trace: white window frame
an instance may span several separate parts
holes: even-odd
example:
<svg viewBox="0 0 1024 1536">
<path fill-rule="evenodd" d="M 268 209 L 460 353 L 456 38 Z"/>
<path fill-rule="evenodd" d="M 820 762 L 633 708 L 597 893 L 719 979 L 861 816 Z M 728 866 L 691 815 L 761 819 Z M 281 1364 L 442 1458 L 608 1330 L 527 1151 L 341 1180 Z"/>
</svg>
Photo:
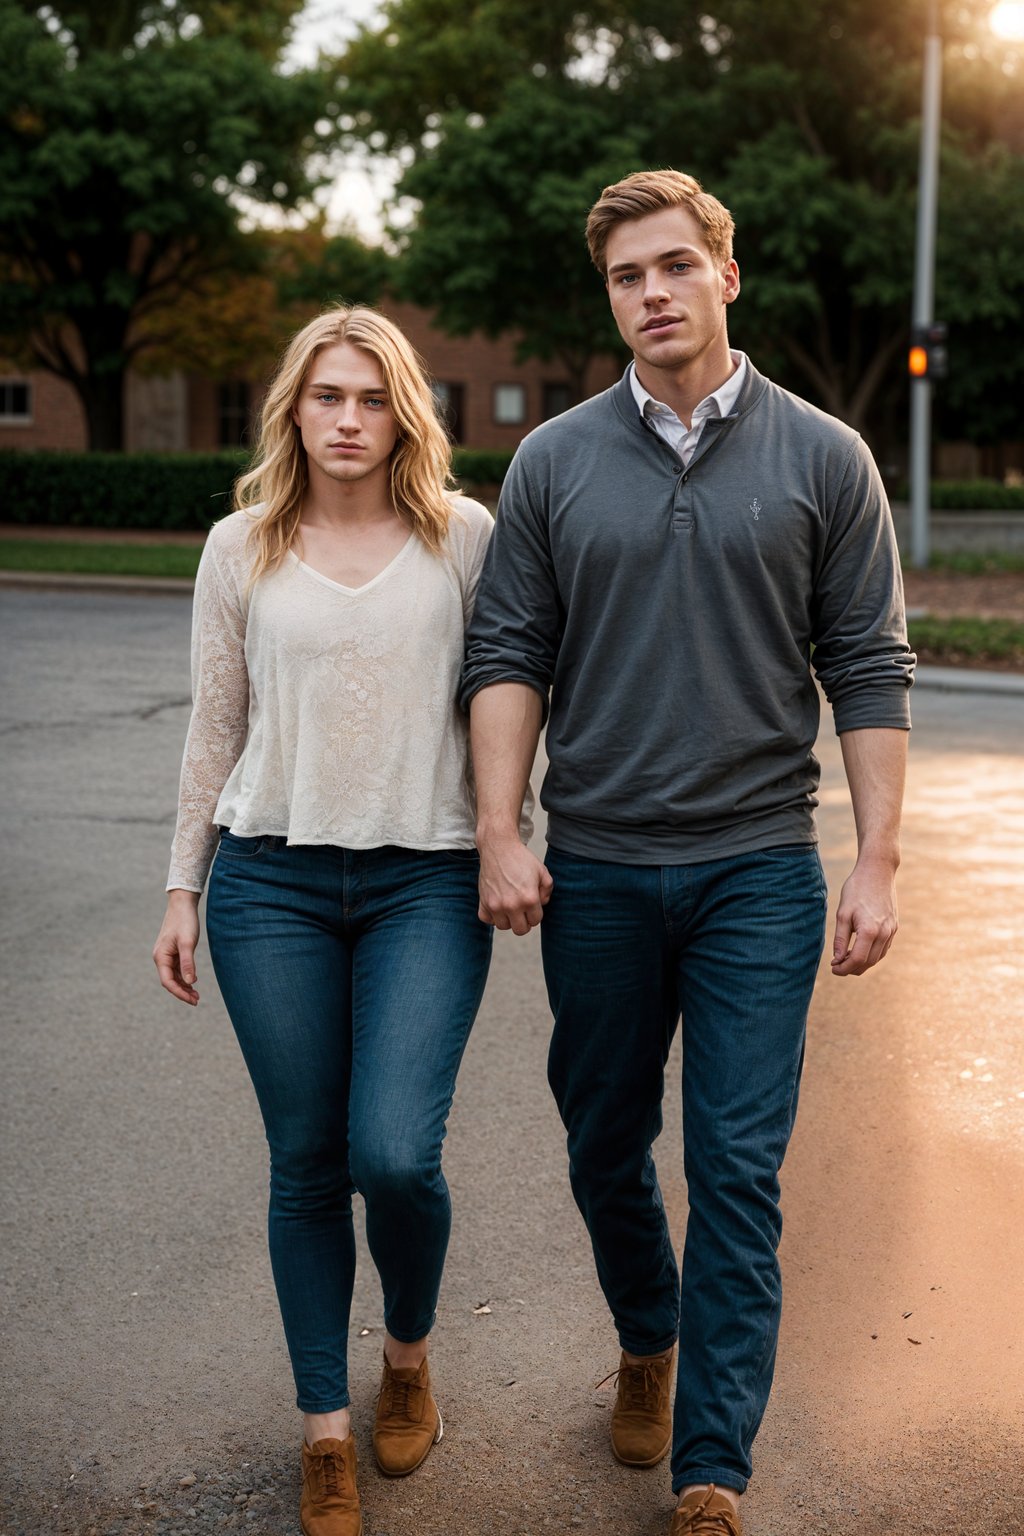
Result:
<svg viewBox="0 0 1024 1536">
<path fill-rule="evenodd" d="M 0 376 L 0 426 L 20 427 L 34 424 L 33 409 L 33 384 L 23 377 L 11 376 L 5 377 Z M 24 388 L 26 394 L 27 410 L 21 414 L 5 409 L 6 392 L 16 387 Z"/>
<path fill-rule="evenodd" d="M 496 425 L 520 426 L 525 423 L 527 416 L 527 407 L 526 388 L 523 384 L 515 382 L 497 383 L 493 386 L 493 418 Z M 517 403 L 512 403 L 513 397 Z"/>
</svg>

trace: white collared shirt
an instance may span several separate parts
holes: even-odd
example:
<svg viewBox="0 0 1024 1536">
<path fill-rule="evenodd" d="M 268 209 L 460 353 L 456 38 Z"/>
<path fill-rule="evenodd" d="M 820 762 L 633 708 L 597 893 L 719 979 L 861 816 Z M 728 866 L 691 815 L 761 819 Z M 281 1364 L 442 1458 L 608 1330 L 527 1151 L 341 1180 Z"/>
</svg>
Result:
<svg viewBox="0 0 1024 1536">
<path fill-rule="evenodd" d="M 633 394 L 642 416 L 670 446 L 684 465 L 688 465 L 694 454 L 705 423 L 712 416 L 726 417 L 735 405 L 746 377 L 747 361 L 745 354 L 737 351 L 729 351 L 736 369 L 719 388 L 700 402 L 692 413 L 691 425 L 689 429 L 670 407 L 651 396 L 638 379 L 634 362 L 630 367 L 630 382 Z"/>
</svg>

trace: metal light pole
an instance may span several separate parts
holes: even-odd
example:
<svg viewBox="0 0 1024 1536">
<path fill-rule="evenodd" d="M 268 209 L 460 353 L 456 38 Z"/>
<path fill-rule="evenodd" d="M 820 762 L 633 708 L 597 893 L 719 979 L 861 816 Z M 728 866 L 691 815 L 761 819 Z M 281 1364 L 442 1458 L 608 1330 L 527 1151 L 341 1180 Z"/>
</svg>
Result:
<svg viewBox="0 0 1024 1536">
<path fill-rule="evenodd" d="M 933 323 L 935 255 L 938 183 L 942 53 L 937 0 L 930 0 L 924 59 L 913 316 L 914 329 L 926 327 Z M 911 378 L 910 469 L 912 564 L 919 569 L 928 565 L 930 550 L 931 379 L 927 371 L 924 376 Z"/>
</svg>

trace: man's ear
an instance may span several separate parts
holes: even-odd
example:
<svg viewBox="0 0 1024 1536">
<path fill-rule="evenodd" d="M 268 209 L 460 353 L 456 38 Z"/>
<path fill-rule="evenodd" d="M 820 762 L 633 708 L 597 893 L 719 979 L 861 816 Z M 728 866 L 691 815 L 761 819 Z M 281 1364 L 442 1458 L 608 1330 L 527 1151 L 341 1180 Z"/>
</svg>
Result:
<svg viewBox="0 0 1024 1536">
<path fill-rule="evenodd" d="M 739 269 L 735 260 L 731 258 L 723 270 L 723 297 L 726 304 L 733 302 L 739 295 L 741 287 Z"/>
</svg>

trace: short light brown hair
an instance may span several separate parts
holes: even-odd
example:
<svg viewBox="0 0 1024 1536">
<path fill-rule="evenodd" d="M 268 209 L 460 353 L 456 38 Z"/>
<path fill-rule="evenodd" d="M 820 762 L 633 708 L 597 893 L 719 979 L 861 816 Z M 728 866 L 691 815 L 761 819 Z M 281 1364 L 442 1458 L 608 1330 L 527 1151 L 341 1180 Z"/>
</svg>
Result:
<svg viewBox="0 0 1024 1536">
<path fill-rule="evenodd" d="M 611 230 L 620 223 L 636 220 L 665 208 L 682 207 L 696 219 L 713 261 L 722 267 L 731 259 L 734 222 L 728 209 L 717 199 L 705 192 L 693 176 L 671 169 L 636 172 L 606 188 L 591 209 L 587 221 L 586 236 L 591 259 L 603 277 L 607 276 L 606 246 Z"/>
</svg>

